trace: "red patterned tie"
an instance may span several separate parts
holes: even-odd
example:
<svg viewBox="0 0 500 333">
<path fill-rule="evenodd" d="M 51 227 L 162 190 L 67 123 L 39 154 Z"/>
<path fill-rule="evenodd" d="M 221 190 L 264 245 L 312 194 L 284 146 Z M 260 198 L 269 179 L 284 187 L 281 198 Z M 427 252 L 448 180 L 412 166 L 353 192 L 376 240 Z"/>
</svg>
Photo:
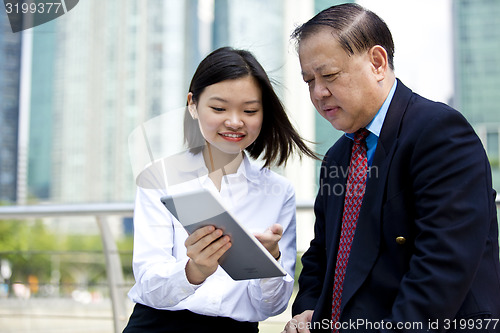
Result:
<svg viewBox="0 0 500 333">
<path fill-rule="evenodd" d="M 340 309 L 345 273 L 357 222 L 362 201 L 365 190 L 368 166 L 367 162 L 366 145 L 365 140 L 369 133 L 366 129 L 362 128 L 355 133 L 351 156 L 346 192 L 345 197 L 340 240 L 336 263 L 333 292 L 332 309 L 332 321 L 334 325 L 340 319 Z M 334 327 L 333 332 L 339 332 Z"/>
</svg>

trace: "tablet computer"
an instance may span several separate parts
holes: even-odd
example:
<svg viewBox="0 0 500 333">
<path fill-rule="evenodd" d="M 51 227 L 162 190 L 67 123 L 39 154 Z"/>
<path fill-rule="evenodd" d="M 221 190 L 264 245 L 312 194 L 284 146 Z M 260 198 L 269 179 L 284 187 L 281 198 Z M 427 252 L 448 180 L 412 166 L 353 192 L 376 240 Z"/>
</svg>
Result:
<svg viewBox="0 0 500 333">
<path fill-rule="evenodd" d="M 232 245 L 230 249 L 220 258 L 219 264 L 233 280 L 241 280 L 285 276 L 286 272 L 278 263 L 262 244 L 250 233 L 226 210 L 221 202 L 207 190 L 202 188 L 194 191 L 164 196 L 160 199 L 164 205 L 189 233 L 193 233 L 197 229 L 204 226 L 211 225 L 223 230 L 224 234 L 230 236 Z"/>
</svg>

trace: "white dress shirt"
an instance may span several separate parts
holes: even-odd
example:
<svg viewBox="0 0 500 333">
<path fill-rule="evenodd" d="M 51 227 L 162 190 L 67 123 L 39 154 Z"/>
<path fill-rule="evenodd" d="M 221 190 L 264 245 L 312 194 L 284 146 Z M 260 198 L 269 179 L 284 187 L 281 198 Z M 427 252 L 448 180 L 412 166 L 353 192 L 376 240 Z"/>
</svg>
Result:
<svg viewBox="0 0 500 333">
<path fill-rule="evenodd" d="M 285 310 L 292 293 L 296 256 L 296 213 L 294 188 L 288 180 L 266 168 L 262 168 L 252 163 L 246 155 L 236 173 L 223 176 L 220 193 L 210 179 L 201 153 L 193 154 L 188 152 L 156 162 L 139 177 L 134 214 L 134 244 L 133 267 L 136 283 L 129 292 L 129 296 L 134 302 L 158 309 L 175 310 L 182 310 L 186 309 L 198 314 L 229 317 L 239 321 L 248 321 L 257 322 L 278 314 Z M 281 255 L 279 262 L 288 273 L 285 277 L 235 281 L 219 266 L 216 272 L 199 285 L 190 285 L 185 273 L 185 267 L 189 259 L 186 254 L 185 241 L 188 235 L 181 225 L 161 203 L 160 198 L 166 194 L 195 188 L 202 187 L 209 190 L 220 199 L 233 216 L 251 233 L 263 232 L 274 223 L 282 224 L 284 232 L 279 244 Z"/>
</svg>

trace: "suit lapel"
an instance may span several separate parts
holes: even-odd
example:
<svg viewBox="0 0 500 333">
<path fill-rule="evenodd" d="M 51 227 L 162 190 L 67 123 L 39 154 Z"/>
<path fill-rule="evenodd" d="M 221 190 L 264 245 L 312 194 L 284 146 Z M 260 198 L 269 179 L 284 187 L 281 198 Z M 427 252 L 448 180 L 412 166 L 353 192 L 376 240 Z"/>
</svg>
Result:
<svg viewBox="0 0 500 333">
<path fill-rule="evenodd" d="M 370 272 L 378 256 L 381 237 L 381 212 L 384 201 L 384 195 L 390 164 L 398 143 L 399 131 L 402 119 L 406 110 L 412 92 L 398 80 L 397 88 L 390 105 L 378 141 L 371 169 L 367 179 L 367 184 L 350 254 L 344 283 L 341 307 L 341 311 L 366 279 Z"/>
</svg>

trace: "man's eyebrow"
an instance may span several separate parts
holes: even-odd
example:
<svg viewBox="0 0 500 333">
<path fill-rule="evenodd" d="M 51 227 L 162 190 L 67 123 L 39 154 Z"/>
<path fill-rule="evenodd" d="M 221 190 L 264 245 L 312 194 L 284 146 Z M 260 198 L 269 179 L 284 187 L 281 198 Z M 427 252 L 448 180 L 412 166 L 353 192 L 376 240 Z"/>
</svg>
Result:
<svg viewBox="0 0 500 333">
<path fill-rule="evenodd" d="M 323 65 L 321 65 L 313 69 L 315 73 L 316 72 L 319 72 L 323 70 L 326 66 L 324 63 Z M 303 71 L 301 71 L 302 76 L 309 75 L 310 75 L 310 74 Z"/>
</svg>

